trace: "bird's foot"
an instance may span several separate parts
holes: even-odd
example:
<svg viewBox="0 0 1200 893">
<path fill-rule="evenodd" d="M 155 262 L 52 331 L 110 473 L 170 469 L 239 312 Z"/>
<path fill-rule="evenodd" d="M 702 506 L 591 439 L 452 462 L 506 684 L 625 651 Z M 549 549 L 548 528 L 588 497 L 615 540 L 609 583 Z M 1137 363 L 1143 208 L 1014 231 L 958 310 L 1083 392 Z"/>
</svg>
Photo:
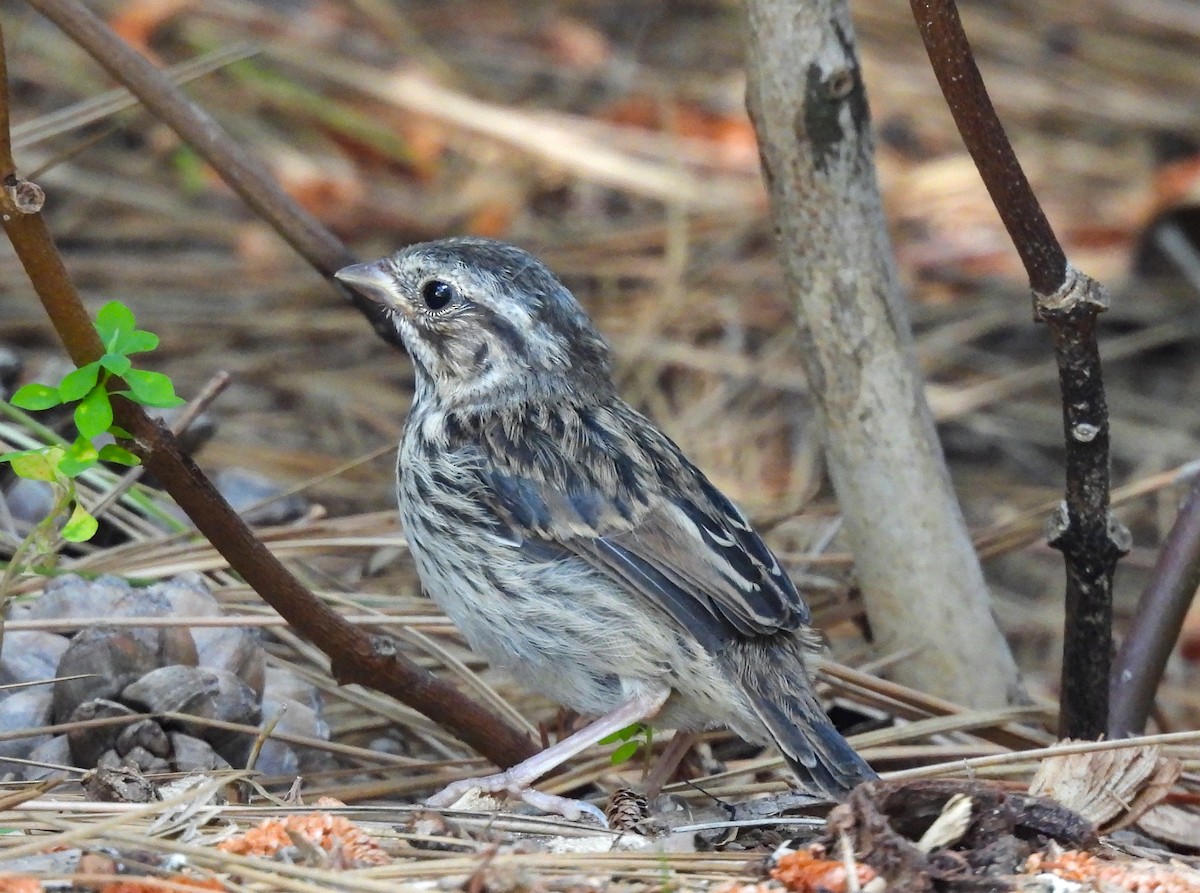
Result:
<svg viewBox="0 0 1200 893">
<path fill-rule="evenodd" d="M 558 815 L 570 821 L 578 821 L 586 814 L 605 827 L 609 826 L 604 813 L 597 807 L 587 802 L 541 792 L 530 788 L 525 780 L 505 772 L 492 775 L 453 782 L 440 792 L 427 799 L 425 805 L 436 808 L 447 808 L 457 804 L 475 792 L 487 794 L 504 794 L 520 800 L 545 814 Z"/>
</svg>

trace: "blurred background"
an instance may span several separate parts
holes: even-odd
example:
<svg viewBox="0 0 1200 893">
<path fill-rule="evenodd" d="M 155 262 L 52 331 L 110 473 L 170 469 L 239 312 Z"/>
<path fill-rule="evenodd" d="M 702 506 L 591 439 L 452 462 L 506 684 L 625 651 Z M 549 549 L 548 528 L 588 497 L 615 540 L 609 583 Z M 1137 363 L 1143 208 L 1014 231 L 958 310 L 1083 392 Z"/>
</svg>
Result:
<svg viewBox="0 0 1200 893">
<path fill-rule="evenodd" d="M 91 4 L 127 41 L 186 80 L 188 93 L 266 164 L 294 197 L 368 260 L 409 242 L 465 232 L 507 239 L 539 253 L 581 298 L 615 348 L 622 394 L 655 418 L 715 482 L 747 509 L 809 592 L 839 657 L 854 661 L 869 640 L 820 459 L 792 315 L 781 284 L 753 132 L 743 109 L 742 5 L 734 2 L 386 2 L 382 0 L 124 0 Z M 116 86 L 79 48 L 22 3 L 0 7 L 9 64 L 18 165 L 48 192 L 45 213 L 90 308 L 120 298 L 164 341 L 152 360 L 190 398 L 220 369 L 233 381 L 207 413 L 210 426 L 197 460 L 242 502 L 305 485 L 278 524 L 361 514 L 363 529 L 393 531 L 392 455 L 410 396 L 411 368 L 162 124 L 108 92 Z M 1118 570 L 1118 621 L 1129 615 L 1180 494 L 1178 468 L 1200 457 L 1200 261 L 1193 248 L 1200 235 L 1200 7 L 1185 0 L 1118 0 L 1090 3 L 962 2 L 961 10 L 993 99 L 1072 262 L 1111 288 L 1102 344 L 1113 434 L 1114 486 L 1136 546 Z M 1049 337 L 1033 322 L 1021 267 L 950 121 L 905 3 L 862 0 L 853 4 L 876 136 L 880 183 L 939 429 L 996 597 L 996 611 L 1036 694 L 1054 696 L 1061 634 L 1062 560 L 1041 543 L 1041 522 L 1062 491 L 1061 417 Z M 11 379 L 51 381 L 63 356 L 20 267 L 5 244 L 0 247 L 0 337 Z M 400 550 L 362 550 L 315 559 L 326 581 L 387 596 L 416 594 L 410 567 Z M 1200 613 L 1189 625 L 1160 702 L 1159 728 L 1194 727 L 1199 717 Z"/>
</svg>

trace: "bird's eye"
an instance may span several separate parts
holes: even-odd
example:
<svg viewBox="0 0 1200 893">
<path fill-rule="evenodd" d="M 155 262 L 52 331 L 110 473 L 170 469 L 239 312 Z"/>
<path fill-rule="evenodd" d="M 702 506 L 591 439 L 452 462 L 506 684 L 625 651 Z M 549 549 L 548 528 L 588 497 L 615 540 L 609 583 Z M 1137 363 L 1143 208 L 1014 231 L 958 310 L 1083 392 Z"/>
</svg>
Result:
<svg viewBox="0 0 1200 893">
<path fill-rule="evenodd" d="M 429 309 L 435 311 L 442 309 L 452 302 L 457 295 L 457 289 L 451 284 L 442 280 L 433 279 L 424 283 L 421 289 L 421 295 L 424 302 Z"/>
</svg>

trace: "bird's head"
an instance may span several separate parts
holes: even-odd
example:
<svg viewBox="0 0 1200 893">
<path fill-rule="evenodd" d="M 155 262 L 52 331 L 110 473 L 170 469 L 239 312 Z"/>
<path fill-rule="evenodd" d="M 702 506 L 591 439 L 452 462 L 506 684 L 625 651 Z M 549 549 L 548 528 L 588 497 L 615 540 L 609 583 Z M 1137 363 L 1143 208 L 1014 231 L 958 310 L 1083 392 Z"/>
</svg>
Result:
<svg viewBox="0 0 1200 893">
<path fill-rule="evenodd" d="M 523 250 L 496 240 L 461 237 L 413 245 L 375 262 L 349 266 L 335 273 L 337 279 L 354 291 L 382 306 L 413 360 L 418 378 L 418 398 L 432 398 L 446 406 L 463 406 L 544 396 L 568 389 L 586 398 L 611 393 L 609 349 L 575 298 L 541 262 Z"/>
</svg>

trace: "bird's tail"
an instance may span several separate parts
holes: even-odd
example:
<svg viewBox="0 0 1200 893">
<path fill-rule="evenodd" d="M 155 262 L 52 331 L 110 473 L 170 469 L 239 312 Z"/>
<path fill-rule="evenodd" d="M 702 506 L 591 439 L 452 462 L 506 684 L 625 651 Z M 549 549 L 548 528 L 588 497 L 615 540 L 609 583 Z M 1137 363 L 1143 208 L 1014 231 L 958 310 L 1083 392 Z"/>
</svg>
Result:
<svg viewBox="0 0 1200 893">
<path fill-rule="evenodd" d="M 752 645 L 731 657 L 731 668 L 737 675 L 752 710 L 801 782 L 812 786 L 835 800 L 842 800 L 851 789 L 862 782 L 877 778 L 876 774 L 834 727 L 815 696 L 803 660 L 803 646 L 796 642 L 797 660 L 781 660 L 776 648 L 762 649 Z"/>
</svg>

